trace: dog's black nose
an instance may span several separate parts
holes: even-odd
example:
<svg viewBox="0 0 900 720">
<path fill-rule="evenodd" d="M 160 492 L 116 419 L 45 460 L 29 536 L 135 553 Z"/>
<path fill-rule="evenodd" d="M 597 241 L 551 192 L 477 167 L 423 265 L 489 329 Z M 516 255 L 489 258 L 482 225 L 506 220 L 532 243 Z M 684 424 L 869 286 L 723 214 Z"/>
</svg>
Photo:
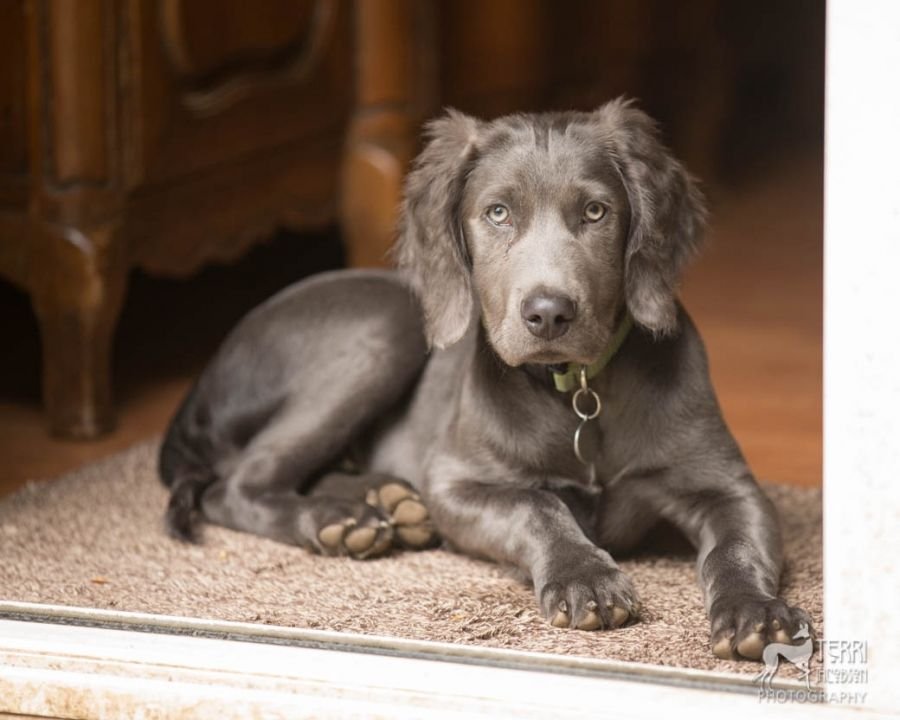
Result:
<svg viewBox="0 0 900 720">
<path fill-rule="evenodd" d="M 521 315 L 528 329 L 533 335 L 548 340 L 552 340 L 561 336 L 567 331 L 576 314 L 576 307 L 574 301 L 563 295 L 552 295 L 541 293 L 535 293 L 526 298 L 521 304 Z"/>
</svg>

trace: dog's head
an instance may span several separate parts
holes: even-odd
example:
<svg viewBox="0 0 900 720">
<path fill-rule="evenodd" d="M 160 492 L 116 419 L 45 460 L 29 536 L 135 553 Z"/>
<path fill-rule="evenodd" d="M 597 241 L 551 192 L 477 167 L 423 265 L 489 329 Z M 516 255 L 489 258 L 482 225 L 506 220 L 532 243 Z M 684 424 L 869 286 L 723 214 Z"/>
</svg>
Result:
<svg viewBox="0 0 900 720">
<path fill-rule="evenodd" d="M 615 100 L 593 112 L 510 116 L 486 123 L 451 110 L 428 126 L 428 141 L 408 178 L 396 254 L 400 267 L 408 272 L 422 301 L 430 344 L 443 348 L 462 338 L 477 309 L 492 347 L 506 364 L 575 362 L 589 364 L 603 352 L 625 307 L 638 324 L 660 335 L 676 329 L 675 289 L 682 267 L 697 248 L 705 216 L 702 196 L 690 176 L 660 143 L 653 120 L 625 100 Z"/>
</svg>

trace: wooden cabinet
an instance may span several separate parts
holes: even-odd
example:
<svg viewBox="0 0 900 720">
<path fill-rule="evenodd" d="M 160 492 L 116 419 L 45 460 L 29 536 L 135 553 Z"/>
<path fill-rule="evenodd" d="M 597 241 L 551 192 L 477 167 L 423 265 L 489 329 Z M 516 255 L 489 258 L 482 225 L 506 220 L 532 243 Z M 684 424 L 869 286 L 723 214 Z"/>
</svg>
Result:
<svg viewBox="0 0 900 720">
<path fill-rule="evenodd" d="M 44 396 L 53 432 L 87 438 L 111 428 L 110 343 L 132 266 L 167 275 L 187 275 L 209 260 L 232 260 L 279 225 L 304 228 L 342 219 L 350 257 L 358 264 L 377 261 L 389 244 L 401 181 L 426 101 L 428 4 L 405 0 L 268 0 L 258 3 L 230 0 L 11 0 L 0 3 L 0 274 L 29 291 L 41 330 L 44 362 Z"/>
</svg>

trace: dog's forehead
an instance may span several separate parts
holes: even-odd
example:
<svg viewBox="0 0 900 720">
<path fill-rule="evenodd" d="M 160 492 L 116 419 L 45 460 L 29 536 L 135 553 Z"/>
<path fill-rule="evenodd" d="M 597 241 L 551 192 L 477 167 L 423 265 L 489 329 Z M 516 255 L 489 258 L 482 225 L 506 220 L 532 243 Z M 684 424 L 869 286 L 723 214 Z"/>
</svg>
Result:
<svg viewBox="0 0 900 720">
<path fill-rule="evenodd" d="M 590 177 L 599 179 L 615 175 L 614 162 L 601 133 L 580 113 L 562 113 L 551 115 L 525 115 L 499 119 L 489 124 L 479 138 L 477 145 L 480 160 L 470 175 L 474 180 L 510 182 L 520 184 L 538 181 L 542 184 L 565 184 Z"/>
</svg>

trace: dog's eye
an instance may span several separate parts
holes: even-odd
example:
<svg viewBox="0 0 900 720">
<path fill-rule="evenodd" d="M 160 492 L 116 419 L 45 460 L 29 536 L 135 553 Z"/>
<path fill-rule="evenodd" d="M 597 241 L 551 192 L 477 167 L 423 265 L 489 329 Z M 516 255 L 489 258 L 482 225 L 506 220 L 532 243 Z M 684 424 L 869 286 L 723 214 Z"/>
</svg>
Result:
<svg viewBox="0 0 900 720">
<path fill-rule="evenodd" d="M 604 217 L 606 213 L 606 207 L 597 201 L 591 201 L 585 207 L 583 216 L 585 221 L 593 223 L 598 221 Z"/>
<path fill-rule="evenodd" d="M 496 225 L 509 225 L 510 211 L 505 205 L 499 203 L 490 206 L 487 210 L 486 215 L 491 222 Z"/>
</svg>

